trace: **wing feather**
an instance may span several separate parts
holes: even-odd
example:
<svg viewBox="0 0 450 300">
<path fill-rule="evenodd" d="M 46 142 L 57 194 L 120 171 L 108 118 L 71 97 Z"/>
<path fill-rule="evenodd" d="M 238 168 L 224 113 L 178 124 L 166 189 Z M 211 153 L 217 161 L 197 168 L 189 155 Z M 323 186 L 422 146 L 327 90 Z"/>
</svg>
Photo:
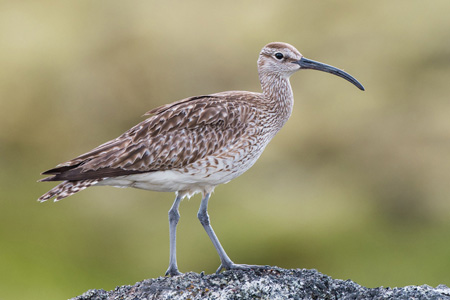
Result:
<svg viewBox="0 0 450 300">
<path fill-rule="evenodd" d="M 117 138 L 101 145 L 92 150 L 43 173 L 52 175 L 43 181 L 80 180 L 110 177 L 178 168 L 183 168 L 197 160 L 213 154 L 217 151 L 233 143 L 243 135 L 247 127 L 247 123 L 245 110 L 251 109 L 251 102 L 239 101 L 225 93 L 189 98 L 151 110 L 147 113 L 150 117 L 132 128 Z"/>
</svg>

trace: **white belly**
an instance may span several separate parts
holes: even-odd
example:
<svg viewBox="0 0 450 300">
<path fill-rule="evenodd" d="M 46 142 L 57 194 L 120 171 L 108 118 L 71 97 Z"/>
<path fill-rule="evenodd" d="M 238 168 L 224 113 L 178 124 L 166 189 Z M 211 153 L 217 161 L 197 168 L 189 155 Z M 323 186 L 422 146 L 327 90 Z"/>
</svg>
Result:
<svg viewBox="0 0 450 300">
<path fill-rule="evenodd" d="M 190 197 L 196 193 L 209 193 L 213 191 L 214 187 L 220 184 L 226 183 L 242 174 L 246 171 L 254 164 L 261 154 L 263 149 L 256 155 L 249 156 L 245 155 L 241 156 L 239 154 L 219 159 L 216 157 L 208 157 L 190 165 L 182 169 L 159 171 L 108 178 L 101 181 L 96 185 L 105 185 L 119 187 L 131 187 L 148 190 L 164 192 L 181 192 Z"/>
</svg>

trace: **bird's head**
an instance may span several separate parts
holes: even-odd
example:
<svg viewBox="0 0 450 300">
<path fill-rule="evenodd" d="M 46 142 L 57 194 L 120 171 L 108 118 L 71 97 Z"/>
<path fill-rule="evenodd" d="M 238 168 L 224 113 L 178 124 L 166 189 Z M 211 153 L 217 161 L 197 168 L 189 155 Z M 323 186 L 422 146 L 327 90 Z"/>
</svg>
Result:
<svg viewBox="0 0 450 300">
<path fill-rule="evenodd" d="M 261 76 L 265 76 L 276 75 L 288 78 L 297 71 L 301 69 L 312 69 L 330 73 L 345 79 L 353 84 L 361 90 L 365 88 L 353 77 L 344 71 L 332 66 L 305 58 L 296 48 L 289 44 L 278 42 L 268 43 L 261 51 L 258 60 L 258 70 Z"/>
</svg>

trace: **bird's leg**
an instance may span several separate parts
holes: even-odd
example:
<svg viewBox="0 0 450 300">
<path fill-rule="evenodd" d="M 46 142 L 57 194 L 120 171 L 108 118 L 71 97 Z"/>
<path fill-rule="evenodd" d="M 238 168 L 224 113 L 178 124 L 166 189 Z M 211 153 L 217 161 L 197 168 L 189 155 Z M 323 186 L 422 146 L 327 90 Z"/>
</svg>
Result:
<svg viewBox="0 0 450 300">
<path fill-rule="evenodd" d="M 207 210 L 208 203 L 210 195 L 208 192 L 203 198 L 197 215 L 206 232 L 211 240 L 214 246 L 217 251 L 221 261 L 221 265 L 219 267 L 216 271 L 217 274 L 223 269 L 229 270 L 236 269 L 241 269 L 245 270 L 250 269 L 254 269 L 267 268 L 263 266 L 253 265 L 237 264 L 233 263 L 226 253 L 224 249 L 220 243 L 210 223 L 209 216 Z"/>
<path fill-rule="evenodd" d="M 170 245 L 170 255 L 169 266 L 165 274 L 166 276 L 168 275 L 173 276 L 181 274 L 178 269 L 176 255 L 176 230 L 179 219 L 180 218 L 179 209 L 180 202 L 182 198 L 181 194 L 179 193 L 176 198 L 171 208 L 168 213 L 169 221 Z"/>
</svg>

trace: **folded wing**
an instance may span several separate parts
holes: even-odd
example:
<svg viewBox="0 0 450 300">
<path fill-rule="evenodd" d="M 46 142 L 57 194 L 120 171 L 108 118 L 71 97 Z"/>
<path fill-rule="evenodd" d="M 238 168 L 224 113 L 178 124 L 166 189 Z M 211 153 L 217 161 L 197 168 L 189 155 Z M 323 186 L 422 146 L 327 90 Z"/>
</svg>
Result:
<svg viewBox="0 0 450 300">
<path fill-rule="evenodd" d="M 147 113 L 150 117 L 132 128 L 114 140 L 109 141 L 90 151 L 43 173 L 45 175 L 53 175 L 41 181 L 59 181 L 63 180 L 74 181 L 105 178 L 141 173 L 172 169 L 181 169 L 197 161 L 237 142 L 245 132 L 247 127 L 246 114 L 242 111 L 251 107 L 241 103 L 237 104 L 235 99 L 227 102 L 227 95 L 223 93 L 189 98 L 151 110 Z"/>
</svg>

